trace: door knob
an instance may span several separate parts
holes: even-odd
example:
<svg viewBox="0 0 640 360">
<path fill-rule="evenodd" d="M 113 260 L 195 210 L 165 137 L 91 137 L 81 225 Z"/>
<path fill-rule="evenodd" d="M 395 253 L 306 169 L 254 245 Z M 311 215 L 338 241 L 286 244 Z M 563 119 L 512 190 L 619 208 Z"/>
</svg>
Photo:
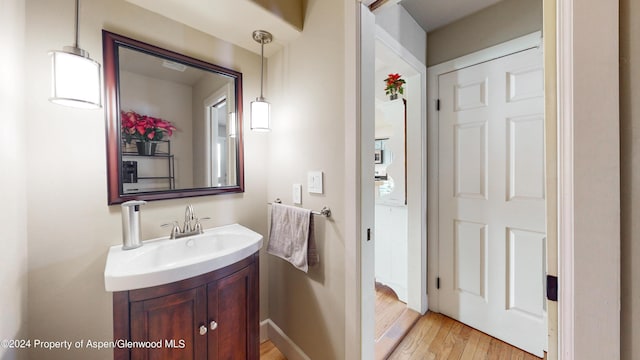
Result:
<svg viewBox="0 0 640 360">
<path fill-rule="evenodd" d="M 211 321 L 210 325 L 210 329 L 213 330 L 215 330 L 218 326 L 217 322 L 213 321 Z"/>
<path fill-rule="evenodd" d="M 200 335 L 204 335 L 206 334 L 208 330 L 206 326 L 205 325 L 201 325 L 199 329 L 199 331 Z"/>
</svg>

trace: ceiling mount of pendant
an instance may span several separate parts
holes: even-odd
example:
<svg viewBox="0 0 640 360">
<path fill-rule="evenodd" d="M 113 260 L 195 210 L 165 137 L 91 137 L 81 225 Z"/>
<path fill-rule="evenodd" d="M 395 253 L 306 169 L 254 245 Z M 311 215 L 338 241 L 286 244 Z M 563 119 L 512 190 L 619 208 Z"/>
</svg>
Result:
<svg viewBox="0 0 640 360">
<path fill-rule="evenodd" d="M 253 33 L 253 39 L 257 42 L 261 44 L 267 44 L 272 42 L 273 38 L 272 34 L 267 31 L 263 30 L 255 30 Z"/>
</svg>

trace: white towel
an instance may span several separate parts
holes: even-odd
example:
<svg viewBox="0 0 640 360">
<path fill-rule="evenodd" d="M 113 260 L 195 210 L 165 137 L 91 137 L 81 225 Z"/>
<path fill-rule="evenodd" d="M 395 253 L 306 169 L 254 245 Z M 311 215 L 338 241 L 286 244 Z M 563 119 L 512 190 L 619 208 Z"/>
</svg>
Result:
<svg viewBox="0 0 640 360">
<path fill-rule="evenodd" d="M 267 252 L 271 254 L 279 257 L 289 262 L 301 271 L 308 272 L 308 266 L 312 266 L 318 263 L 319 257 L 316 248 L 313 225 L 313 218 L 311 210 L 275 203 L 272 204 L 270 233 Z"/>
</svg>

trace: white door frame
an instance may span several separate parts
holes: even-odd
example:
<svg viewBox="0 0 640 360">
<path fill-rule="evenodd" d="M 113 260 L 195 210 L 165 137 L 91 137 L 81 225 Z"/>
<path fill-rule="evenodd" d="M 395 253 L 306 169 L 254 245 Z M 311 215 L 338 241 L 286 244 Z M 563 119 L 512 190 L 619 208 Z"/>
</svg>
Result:
<svg viewBox="0 0 640 360">
<path fill-rule="evenodd" d="M 558 297 L 563 299 L 558 304 L 558 359 L 571 360 L 575 359 L 574 348 L 575 329 L 574 320 L 575 313 L 574 304 L 574 253 L 573 244 L 574 240 L 573 227 L 574 208 L 573 147 L 573 64 L 573 21 L 571 17 L 574 10 L 570 0 L 557 5 L 556 15 L 557 49 L 556 58 L 558 91 L 557 96 L 557 145 L 558 185 L 557 192 L 558 206 L 557 210 L 558 230 L 557 236 L 558 248 L 558 277 L 563 279 L 559 282 Z"/>
<path fill-rule="evenodd" d="M 346 18 L 355 19 L 355 28 L 351 27 L 348 20 L 345 30 L 346 43 L 354 42 L 356 46 L 346 46 L 345 57 L 346 73 L 345 90 L 346 94 L 345 109 L 345 119 L 354 119 L 347 122 L 345 129 L 345 169 L 346 173 L 345 186 L 345 194 L 351 194 L 350 201 L 346 201 L 345 212 L 346 232 L 355 238 L 355 242 L 345 244 L 345 359 L 374 359 L 374 316 L 375 309 L 374 274 L 374 218 L 375 210 L 373 174 L 374 142 L 362 139 L 375 139 L 374 110 L 375 39 L 377 34 L 374 14 L 358 0 L 355 2 L 345 1 Z M 426 194 L 421 193 L 421 220 L 421 240 L 419 254 L 422 271 L 420 298 L 416 301 L 420 310 L 427 310 L 426 284 L 426 255 L 426 224 Z M 422 175 L 422 189 L 426 186 L 426 168 L 424 164 L 426 157 L 426 135 L 422 121 L 420 134 L 422 138 L 420 171 Z M 426 87 L 426 67 L 418 61 L 409 53 L 411 60 L 410 64 L 420 71 L 423 90 Z M 423 91 L 420 106 L 423 117 L 426 111 L 426 93 Z M 382 33 L 379 38 L 388 45 L 397 41 L 386 38 Z M 391 44 L 396 52 L 405 55 L 406 49 Z M 350 72 L 352 63 L 357 66 Z"/>
<path fill-rule="evenodd" d="M 375 37 L 375 17 L 366 6 L 358 0 L 353 2 L 345 0 L 345 99 L 344 103 L 345 113 L 345 229 L 345 311 L 344 315 L 345 349 L 344 359 L 374 359 L 374 324 L 375 298 L 373 277 L 362 269 L 370 269 L 373 275 L 375 253 L 372 240 L 367 231 L 374 228 L 374 181 L 374 166 L 370 159 L 374 159 L 374 144 L 362 140 L 374 138 L 375 134 L 373 119 L 375 115 L 374 109 Z"/>
<path fill-rule="evenodd" d="M 559 358 L 563 360 L 586 359 L 620 359 L 620 218 L 619 65 L 619 2 L 615 0 L 556 0 L 557 20 L 558 187 L 559 307 Z"/>
<path fill-rule="evenodd" d="M 428 68 L 428 121 L 428 166 L 429 180 L 427 189 L 429 202 L 427 221 L 428 235 L 428 294 L 437 294 L 436 283 L 439 266 L 438 251 L 439 225 L 438 227 L 439 216 L 438 212 L 439 196 L 438 171 L 439 167 L 438 160 L 438 149 L 439 145 L 438 136 L 439 132 L 438 123 L 438 112 L 435 105 L 438 98 L 438 79 L 440 75 L 455 71 L 512 54 L 541 46 L 541 32 L 539 31 L 492 47 L 437 65 Z M 428 303 L 431 310 L 439 312 L 438 296 L 431 296 Z"/>
</svg>

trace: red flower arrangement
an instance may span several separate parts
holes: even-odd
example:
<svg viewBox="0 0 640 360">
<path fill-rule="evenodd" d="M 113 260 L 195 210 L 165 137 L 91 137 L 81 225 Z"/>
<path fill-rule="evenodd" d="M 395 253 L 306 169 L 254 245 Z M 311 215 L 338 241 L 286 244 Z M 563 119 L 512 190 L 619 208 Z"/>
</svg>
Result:
<svg viewBox="0 0 640 360">
<path fill-rule="evenodd" d="M 158 118 L 145 115 L 141 115 L 133 111 L 121 111 L 121 119 L 122 133 L 126 143 L 130 143 L 133 141 L 161 141 L 165 136 L 170 137 L 177 129 L 171 122 Z"/>
<path fill-rule="evenodd" d="M 393 95 L 397 93 L 403 94 L 403 87 L 405 83 L 405 80 L 401 78 L 401 75 L 396 73 L 397 74 L 389 74 L 387 78 L 384 80 L 386 84 L 385 94 L 389 95 Z"/>
</svg>

